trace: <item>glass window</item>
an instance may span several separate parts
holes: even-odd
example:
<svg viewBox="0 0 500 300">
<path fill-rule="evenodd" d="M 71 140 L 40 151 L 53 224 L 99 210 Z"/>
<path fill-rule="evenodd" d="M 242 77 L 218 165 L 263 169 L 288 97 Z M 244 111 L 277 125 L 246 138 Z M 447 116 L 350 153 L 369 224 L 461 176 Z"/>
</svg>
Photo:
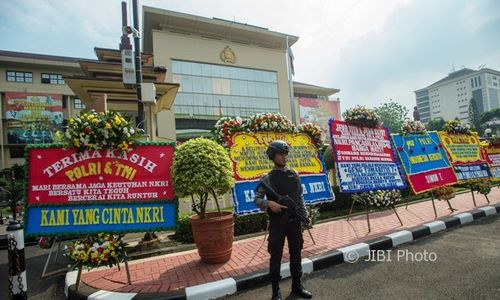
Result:
<svg viewBox="0 0 500 300">
<path fill-rule="evenodd" d="M 181 73 L 184 74 L 190 75 L 191 74 L 191 70 L 190 65 L 188 62 L 182 62 L 181 65 Z"/>
<path fill-rule="evenodd" d="M 54 84 L 61 85 L 65 84 L 61 74 L 56 74 L 42 73 L 41 76 L 41 83 L 44 84 Z"/>
<path fill-rule="evenodd" d="M 77 109 L 84 109 L 85 107 L 85 106 L 80 99 L 74 99 L 74 108 Z"/>
<path fill-rule="evenodd" d="M 7 81 L 12 82 L 19 82 L 32 83 L 33 81 L 33 76 L 32 72 L 11 71 L 10 71 L 7 71 L 6 73 L 6 77 Z"/>
<path fill-rule="evenodd" d="M 203 93 L 203 82 L 201 77 L 193 77 L 193 92 L 198 93 Z"/>
<path fill-rule="evenodd" d="M 230 67 L 227 68 L 231 71 L 230 72 L 229 78 L 236 79 L 238 78 L 238 68 Z"/>
<path fill-rule="evenodd" d="M 240 82 L 237 80 L 231 80 L 231 94 L 234 95 L 240 95 Z"/>
<path fill-rule="evenodd" d="M 202 74 L 200 75 L 204 76 L 208 76 L 207 77 L 211 76 L 211 65 L 207 64 L 201 64 L 201 70 Z"/>
<path fill-rule="evenodd" d="M 246 81 L 240 81 L 240 95 L 245 96 L 249 96 L 248 89 L 248 82 Z"/>
<path fill-rule="evenodd" d="M 221 67 L 216 65 L 212 65 L 212 77 L 219 77 L 220 79 L 221 75 Z"/>
<path fill-rule="evenodd" d="M 181 73 L 181 66 L 182 62 L 176 61 L 172 61 L 172 72 L 175 73 Z"/>
<path fill-rule="evenodd" d="M 193 81 L 191 76 L 183 76 L 182 80 L 181 85 L 183 85 L 183 92 L 192 92 L 193 90 Z"/>
<path fill-rule="evenodd" d="M 238 116 L 245 116 L 266 111 L 271 112 L 279 112 L 279 102 L 277 88 L 277 76 L 276 72 L 228 66 L 180 61 L 172 61 L 173 81 L 181 84 L 176 98 L 175 109 L 175 114 L 184 114 L 206 116 L 206 117 L 223 115 Z"/>
<path fill-rule="evenodd" d="M 202 75 L 202 69 L 200 64 L 191 63 L 191 69 L 192 73 L 190 74 L 195 75 Z"/>
</svg>

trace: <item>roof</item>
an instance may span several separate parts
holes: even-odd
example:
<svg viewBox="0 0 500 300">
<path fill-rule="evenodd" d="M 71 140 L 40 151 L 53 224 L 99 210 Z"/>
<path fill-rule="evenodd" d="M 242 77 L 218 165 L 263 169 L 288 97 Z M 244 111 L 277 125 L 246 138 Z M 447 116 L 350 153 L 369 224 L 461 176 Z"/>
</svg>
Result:
<svg viewBox="0 0 500 300">
<path fill-rule="evenodd" d="M 0 56 L 9 57 L 19 58 L 34 59 L 45 60 L 63 62 L 68 62 L 79 63 L 77 62 L 83 58 L 69 57 L 61 56 L 49 55 L 32 53 L 20 52 L 8 51 L 0 50 Z"/>
<path fill-rule="evenodd" d="M 147 6 L 143 6 L 143 32 L 142 36 L 143 44 L 143 51 L 149 52 L 153 52 L 152 30 L 165 30 L 190 35 L 192 34 L 204 37 L 227 40 L 234 42 L 259 46 L 267 48 L 284 50 L 287 48 L 286 43 L 286 37 L 288 36 L 290 46 L 297 42 L 298 38 L 297 36 L 272 31 L 262 27 L 216 18 L 209 18 L 161 9 Z"/>
<path fill-rule="evenodd" d="M 471 69 L 465 68 L 462 69 L 451 73 L 450 72 L 448 76 L 432 84 L 427 87 L 428 88 L 438 85 L 444 82 L 450 81 L 457 78 L 467 75 L 477 72 Z"/>
<path fill-rule="evenodd" d="M 137 96 L 135 88 L 125 85 L 121 79 L 102 79 L 90 78 L 86 76 L 65 76 L 63 77 L 66 83 L 82 101 L 87 107 L 91 107 L 92 103 L 99 97 L 106 94 L 108 103 L 115 103 L 118 105 L 122 105 L 126 103 L 137 103 Z M 154 82 L 158 99 L 155 108 L 155 112 L 158 112 L 164 109 L 170 110 L 172 106 L 180 84 L 174 83 L 166 83 Z"/>
<path fill-rule="evenodd" d="M 315 94 L 323 96 L 329 96 L 334 94 L 340 91 L 340 89 L 322 87 L 295 81 L 293 83 L 293 87 L 294 93 L 298 93 Z"/>
<path fill-rule="evenodd" d="M 122 57 L 121 56 L 121 51 L 122 50 L 105 48 L 95 47 L 94 50 L 97 57 L 99 61 L 104 62 L 117 62 L 121 64 Z M 143 65 L 151 61 L 154 55 L 150 53 L 146 53 L 142 52 L 141 55 L 141 62 Z"/>
</svg>

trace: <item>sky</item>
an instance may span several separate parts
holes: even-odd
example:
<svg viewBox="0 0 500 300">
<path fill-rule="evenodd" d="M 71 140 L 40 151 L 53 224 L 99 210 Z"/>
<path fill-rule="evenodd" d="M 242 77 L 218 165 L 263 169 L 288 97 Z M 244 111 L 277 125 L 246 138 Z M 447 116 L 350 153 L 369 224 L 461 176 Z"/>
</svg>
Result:
<svg viewBox="0 0 500 300">
<path fill-rule="evenodd" d="M 139 4 L 211 18 L 215 17 L 263 27 L 279 32 L 298 36 L 299 40 L 293 47 L 295 74 L 293 80 L 342 90 L 331 97 L 340 98 L 342 111 L 357 105 L 363 105 L 372 108 L 391 99 L 407 107 L 411 112 L 415 102 L 414 91 L 425 87 L 464 67 L 476 70 L 482 66 L 500 71 L 500 0 L 337 0 L 233 0 L 229 1 L 197 0 L 139 0 Z M 0 0 L 0 50 L 25 52 L 95 59 L 94 47 L 109 48 L 118 48 L 121 31 L 121 0 Z"/>
</svg>

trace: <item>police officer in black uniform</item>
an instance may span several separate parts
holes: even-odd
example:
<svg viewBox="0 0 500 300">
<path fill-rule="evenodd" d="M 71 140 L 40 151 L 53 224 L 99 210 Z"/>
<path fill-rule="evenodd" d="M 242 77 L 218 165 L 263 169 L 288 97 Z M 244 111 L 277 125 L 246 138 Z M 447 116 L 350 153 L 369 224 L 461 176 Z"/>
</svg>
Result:
<svg viewBox="0 0 500 300">
<path fill-rule="evenodd" d="M 261 210 L 267 210 L 270 218 L 269 228 L 268 249 L 270 256 L 270 266 L 269 275 L 272 286 L 272 299 L 277 300 L 281 299 L 279 286 L 281 261 L 283 252 L 285 236 L 288 241 L 290 260 L 290 270 L 292 278 L 292 293 L 306 299 L 312 299 L 312 294 L 303 287 L 301 283 L 302 272 L 301 259 L 301 251 L 303 247 L 302 224 L 295 214 L 287 213 L 287 208 L 286 203 L 278 203 L 275 194 L 283 196 L 288 195 L 299 205 L 298 213 L 302 214 L 307 220 L 307 225 L 311 227 L 311 222 L 305 208 L 300 179 L 296 171 L 286 167 L 289 149 L 288 145 L 285 141 L 277 140 L 270 143 L 266 152 L 267 156 L 274 162 L 274 166 L 271 172 L 263 176 L 256 190 L 255 203 Z M 272 193 L 269 189 L 269 187 L 273 189 Z M 267 200 L 263 198 L 266 196 Z"/>
</svg>

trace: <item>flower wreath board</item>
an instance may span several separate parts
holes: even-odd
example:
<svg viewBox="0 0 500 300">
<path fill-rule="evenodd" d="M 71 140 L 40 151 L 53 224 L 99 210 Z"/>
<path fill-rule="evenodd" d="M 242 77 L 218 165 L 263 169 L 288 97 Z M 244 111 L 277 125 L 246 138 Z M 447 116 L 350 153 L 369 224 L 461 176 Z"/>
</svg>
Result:
<svg viewBox="0 0 500 300">
<path fill-rule="evenodd" d="M 27 169 L 28 175 L 25 213 L 26 235 L 31 236 L 68 236 L 92 234 L 102 232 L 110 233 L 142 232 L 164 230 L 174 228 L 178 217 L 178 205 L 171 182 L 170 170 L 172 163 L 175 143 L 142 143 L 134 145 L 129 151 L 120 152 L 110 149 L 76 151 L 76 147 L 66 149 L 56 145 L 28 145 L 27 150 Z"/>
<path fill-rule="evenodd" d="M 493 181 L 494 180 L 500 180 L 500 144 L 488 144 L 490 145 L 483 146 L 484 151 L 486 155 L 487 159 L 490 169 Z"/>
<path fill-rule="evenodd" d="M 347 220 L 349 220 L 355 202 L 360 202 L 366 205 L 366 212 L 368 232 L 371 231 L 369 216 L 370 206 L 377 208 L 391 207 L 402 226 L 403 224 L 394 206 L 401 198 L 400 189 L 406 188 L 406 182 L 393 150 L 388 129 L 378 126 L 375 118 L 365 120 L 372 121 L 369 127 L 338 120 L 330 119 L 329 124 L 335 167 L 341 193 L 354 193 L 350 212 Z"/>
<path fill-rule="evenodd" d="M 488 178 L 490 175 L 487 160 L 481 148 L 477 133 L 449 133 L 445 131 L 439 131 L 438 134 L 441 142 L 447 154 L 459 182 L 463 182 L 470 179 L 483 178 Z"/>
<path fill-rule="evenodd" d="M 233 189 L 233 198 L 236 214 L 240 215 L 252 213 L 261 213 L 260 209 L 255 206 L 254 202 L 255 192 L 261 176 L 269 172 L 273 166 L 272 162 L 265 153 L 270 142 L 277 140 L 285 140 L 290 146 L 288 166 L 298 172 L 300 177 L 305 205 L 311 205 L 335 200 L 334 194 L 329 183 L 324 162 L 318 151 L 318 143 L 321 143 L 320 129 L 308 124 L 299 125 L 299 133 L 292 124 L 284 115 L 267 113 L 252 116 L 247 120 L 238 120 L 239 127 L 233 122 L 231 133 L 225 136 L 222 144 L 228 148 L 233 166 L 235 185 Z M 223 126 L 219 128 L 221 133 L 229 132 Z M 224 123 L 222 118 L 217 124 Z"/>
<path fill-rule="evenodd" d="M 453 184 L 457 182 L 456 176 L 439 139 L 437 132 L 423 132 L 419 134 L 391 134 L 392 140 L 403 167 L 404 172 L 413 191 L 416 194 L 431 190 L 437 187 Z"/>
<path fill-rule="evenodd" d="M 390 136 L 387 128 L 379 127 L 367 127 L 352 125 L 344 121 L 330 119 L 329 124 L 334 158 L 339 185 L 341 193 L 356 193 L 367 192 L 377 190 L 402 189 L 406 187 L 406 183 L 403 176 L 402 171 L 395 158 L 395 155 L 391 145 Z"/>
</svg>

